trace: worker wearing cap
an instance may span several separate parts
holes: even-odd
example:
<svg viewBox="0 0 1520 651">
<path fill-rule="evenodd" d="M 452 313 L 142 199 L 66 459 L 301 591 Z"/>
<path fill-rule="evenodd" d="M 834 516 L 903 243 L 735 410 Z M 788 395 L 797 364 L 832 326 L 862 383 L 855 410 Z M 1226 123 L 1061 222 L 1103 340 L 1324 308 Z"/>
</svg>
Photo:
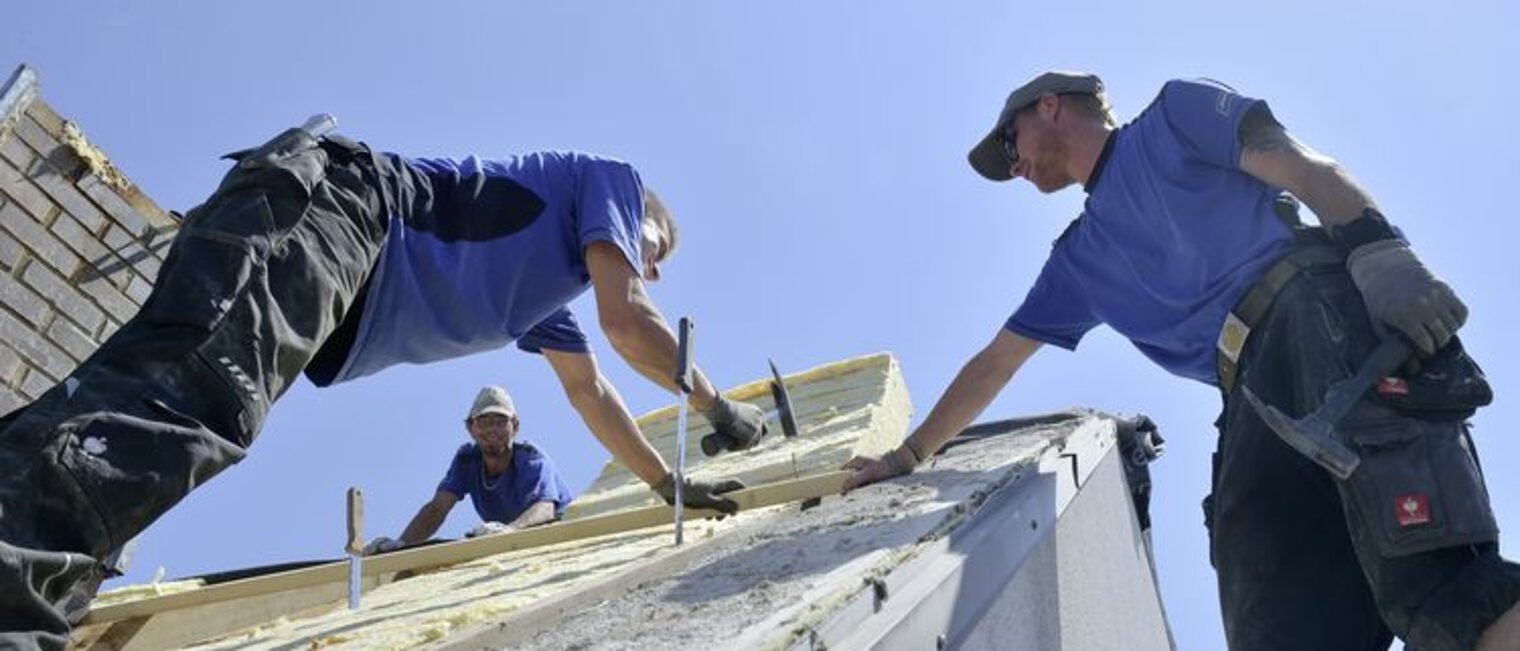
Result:
<svg viewBox="0 0 1520 651">
<path fill-rule="evenodd" d="M 516 440 L 520 422 L 512 399 L 502 387 L 486 386 L 479 391 L 464 422 L 467 433 L 473 442 L 459 447 L 433 498 L 417 512 L 398 539 L 378 536 L 365 547 L 365 554 L 385 552 L 427 540 L 438 530 L 451 510 L 464 496 L 468 496 L 482 523 L 468 534 L 474 536 L 526 528 L 558 520 L 573 497 L 550 458 L 528 442 Z"/>
<path fill-rule="evenodd" d="M 1088 330 L 1107 323 L 1160 366 L 1177 375 L 1218 386 L 1224 398 L 1212 495 L 1205 504 L 1228 644 L 1233 649 L 1385 649 L 1394 633 L 1422 651 L 1520 648 L 1520 567 L 1497 555 L 1497 531 L 1464 420 L 1492 398 L 1487 383 L 1454 335 L 1468 313 L 1451 289 L 1430 272 L 1344 169 L 1291 137 L 1264 103 L 1210 80 L 1170 80 L 1140 116 L 1120 127 L 1112 116 L 1099 78 L 1089 74 L 1053 72 L 1040 75 L 1010 94 L 991 132 L 969 153 L 974 170 L 995 182 L 1021 177 L 1046 194 L 1080 183 L 1087 196 L 1082 213 L 1062 233 L 1024 301 L 985 348 L 965 365 L 923 423 L 894 452 L 851 460 L 847 489 L 909 472 L 975 418 L 1043 343 L 1073 350 Z M 1336 427 L 1339 438 L 1361 455 L 1361 466 L 1343 481 L 1284 443 L 1242 397 L 1244 388 L 1296 418 L 1316 409 L 1332 384 L 1351 375 L 1384 337 L 1403 337 L 1417 350 L 1420 367 L 1383 380 Z M 1304 228 L 1285 190 L 1313 210 L 1322 227 Z"/>
<path fill-rule="evenodd" d="M 421 364 L 513 345 L 546 358 L 588 428 L 619 462 L 671 502 L 676 481 L 605 376 L 567 303 L 588 290 L 594 292 L 600 324 L 617 353 L 644 377 L 673 391 L 678 342 L 645 289 L 678 244 L 674 221 L 630 164 L 575 152 L 542 152 L 503 158 L 421 158 L 374 152 L 362 144 L 296 127 L 255 149 L 230 155 L 238 161 L 206 202 L 188 212 L 151 293 L 139 312 L 70 375 L 29 405 L 0 420 L 0 647 L 61 649 L 101 578 L 101 562 L 204 481 L 243 457 L 274 403 L 303 370 L 319 387 L 360 378 L 400 364 Z M 752 446 L 765 432 L 763 412 L 755 406 L 727 400 L 697 371 L 688 403 L 707 418 L 728 450 Z M 684 504 L 733 513 L 738 504 L 720 494 L 742 487 L 736 480 L 685 478 Z"/>
</svg>

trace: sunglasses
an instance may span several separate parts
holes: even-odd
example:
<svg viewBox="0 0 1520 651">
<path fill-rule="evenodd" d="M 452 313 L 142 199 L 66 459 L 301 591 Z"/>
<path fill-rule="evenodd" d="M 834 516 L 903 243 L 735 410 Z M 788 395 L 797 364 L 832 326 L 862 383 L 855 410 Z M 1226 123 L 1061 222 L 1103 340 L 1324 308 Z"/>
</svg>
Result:
<svg viewBox="0 0 1520 651">
<path fill-rule="evenodd" d="M 1016 148 L 1017 138 L 1017 133 L 1014 124 L 1011 120 L 1002 130 L 999 135 L 999 142 L 1004 156 L 1007 160 L 1010 168 L 1017 165 L 1020 159 L 1019 154 Z"/>
</svg>

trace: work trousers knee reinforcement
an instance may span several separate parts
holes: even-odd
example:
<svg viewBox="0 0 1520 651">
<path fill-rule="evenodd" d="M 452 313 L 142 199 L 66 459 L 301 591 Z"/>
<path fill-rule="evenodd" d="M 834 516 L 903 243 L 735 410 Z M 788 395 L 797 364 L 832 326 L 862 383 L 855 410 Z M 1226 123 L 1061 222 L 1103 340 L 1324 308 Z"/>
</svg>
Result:
<svg viewBox="0 0 1520 651">
<path fill-rule="evenodd" d="M 357 298 L 384 239 L 387 211 L 375 158 L 362 146 L 335 140 L 261 167 L 237 166 L 206 202 L 188 213 L 144 307 L 65 380 L 0 423 L 0 595 L 0 631 L 0 644 L 59 649 L 68 629 L 63 616 L 72 593 L 92 593 L 100 578 L 99 559 L 130 540 L 198 485 L 241 458 L 258 433 L 270 404 L 282 395 Z M 73 596 L 82 607 L 89 594 Z"/>
<path fill-rule="evenodd" d="M 1414 651 L 1470 649 L 1484 629 L 1520 598 L 1520 567 L 1498 557 L 1496 527 L 1462 410 L 1399 411 L 1368 396 L 1337 426 L 1337 436 L 1361 456 L 1362 463 L 1349 480 L 1341 481 L 1286 445 L 1240 396 L 1239 386 L 1226 398 L 1215 461 L 1213 493 L 1204 503 L 1230 649 L 1386 649 L 1395 633 Z M 1283 289 L 1267 316 L 1253 330 L 1241 358 L 1241 381 L 1266 402 L 1298 418 L 1315 410 L 1332 384 L 1350 376 L 1378 343 L 1355 287 L 1341 268 L 1305 271 Z"/>
</svg>

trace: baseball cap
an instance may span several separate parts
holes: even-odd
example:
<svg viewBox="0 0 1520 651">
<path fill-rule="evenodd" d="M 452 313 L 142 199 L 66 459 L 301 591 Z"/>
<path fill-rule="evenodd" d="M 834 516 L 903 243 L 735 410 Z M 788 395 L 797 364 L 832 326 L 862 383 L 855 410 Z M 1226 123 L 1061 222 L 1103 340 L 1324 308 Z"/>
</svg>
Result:
<svg viewBox="0 0 1520 651">
<path fill-rule="evenodd" d="M 512 416 L 516 414 L 514 405 L 510 397 L 503 388 L 489 384 L 481 389 L 475 399 L 467 418 L 471 420 L 483 414 L 490 413 Z"/>
<path fill-rule="evenodd" d="M 1000 134 L 1019 112 L 1046 94 L 1097 94 L 1103 91 L 1102 81 L 1096 75 L 1077 72 L 1049 71 L 1038 76 L 1013 91 L 1009 96 L 993 128 L 968 154 L 969 163 L 977 172 L 989 180 L 1004 181 L 1011 179 L 1010 163 L 1002 149 Z"/>
</svg>

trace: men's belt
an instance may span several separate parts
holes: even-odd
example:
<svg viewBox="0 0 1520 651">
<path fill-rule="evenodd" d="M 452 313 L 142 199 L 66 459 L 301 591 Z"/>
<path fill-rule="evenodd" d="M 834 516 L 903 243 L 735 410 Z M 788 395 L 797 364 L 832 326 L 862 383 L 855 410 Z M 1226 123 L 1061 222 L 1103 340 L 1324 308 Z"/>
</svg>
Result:
<svg viewBox="0 0 1520 651">
<path fill-rule="evenodd" d="M 1216 365 L 1220 386 L 1227 396 L 1232 391 L 1238 376 L 1240 357 L 1252 330 L 1266 316 L 1282 289 L 1303 270 L 1316 267 L 1344 264 L 1344 254 L 1335 246 L 1323 244 L 1302 245 L 1288 253 L 1270 267 L 1259 281 L 1254 284 L 1227 315 L 1216 344 Z"/>
</svg>

